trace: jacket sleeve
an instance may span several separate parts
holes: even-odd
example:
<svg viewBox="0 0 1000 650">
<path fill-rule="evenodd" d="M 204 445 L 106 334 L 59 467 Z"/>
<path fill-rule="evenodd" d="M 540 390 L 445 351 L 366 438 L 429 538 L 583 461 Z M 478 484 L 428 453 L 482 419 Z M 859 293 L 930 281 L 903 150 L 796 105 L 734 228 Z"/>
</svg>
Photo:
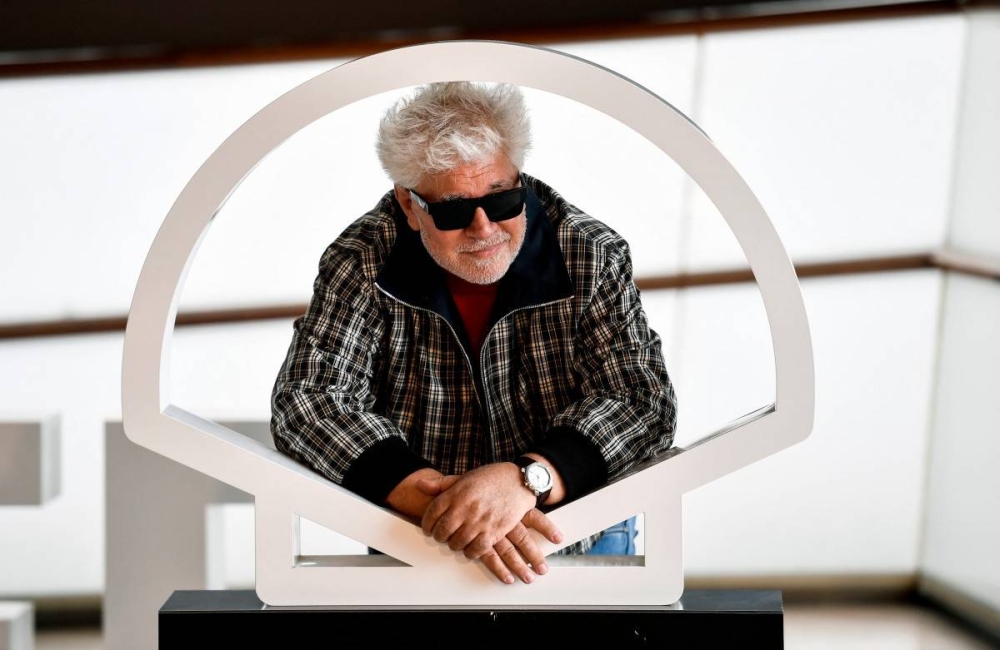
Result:
<svg viewBox="0 0 1000 650">
<path fill-rule="evenodd" d="M 388 419 L 374 412 L 377 390 L 375 386 L 382 319 L 372 295 L 373 289 L 349 256 L 338 254 L 334 244 L 324 253 L 306 314 L 294 321 L 292 339 L 285 359 L 278 373 L 271 395 L 271 430 L 276 449 L 373 502 L 383 504 L 388 494 L 407 475 L 431 464 L 410 450 L 402 431 Z"/>
<path fill-rule="evenodd" d="M 582 311 L 574 343 L 574 369 L 580 378 L 582 397 L 558 414 L 535 450 L 551 461 L 566 483 L 567 501 L 595 489 L 639 462 L 669 448 L 673 441 L 677 415 L 677 399 L 663 359 L 660 337 L 649 327 L 632 275 L 632 267 L 628 246 L 623 241 L 605 261 L 591 299 Z"/>
</svg>

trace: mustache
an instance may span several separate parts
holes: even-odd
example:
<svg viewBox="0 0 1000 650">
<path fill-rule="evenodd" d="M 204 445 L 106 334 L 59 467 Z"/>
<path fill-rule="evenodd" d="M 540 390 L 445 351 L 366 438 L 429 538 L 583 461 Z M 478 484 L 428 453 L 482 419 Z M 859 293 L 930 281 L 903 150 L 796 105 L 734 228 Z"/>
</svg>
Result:
<svg viewBox="0 0 1000 650">
<path fill-rule="evenodd" d="M 486 240 L 482 240 L 472 243 L 460 245 L 455 250 L 460 253 L 467 252 L 475 252 L 487 249 L 497 245 L 509 242 L 511 238 L 510 233 L 498 233 L 497 235 Z"/>
</svg>

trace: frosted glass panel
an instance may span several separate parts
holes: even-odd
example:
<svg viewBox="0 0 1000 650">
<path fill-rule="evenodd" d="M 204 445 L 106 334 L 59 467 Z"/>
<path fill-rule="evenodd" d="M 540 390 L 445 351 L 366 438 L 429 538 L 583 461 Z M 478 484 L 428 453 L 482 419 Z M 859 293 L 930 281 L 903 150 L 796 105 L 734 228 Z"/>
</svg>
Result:
<svg viewBox="0 0 1000 650">
<path fill-rule="evenodd" d="M 0 221 L 0 273 L 23 281 L 0 284 L 0 320 L 8 321 L 100 315 L 126 311 L 146 251 L 169 208 L 191 176 L 222 140 L 262 107 L 292 87 L 342 62 L 324 61 L 0 81 L 0 119 L 6 127 L 0 133 Z M 377 98 L 339 113 L 288 142 L 255 171 L 220 215 L 193 267 L 182 305 L 186 308 L 299 301 L 308 293 L 320 252 L 351 220 L 370 208 L 389 186 L 376 161 L 372 145 L 377 119 L 388 98 Z M 636 245 L 636 266 L 639 273 L 668 272 L 676 263 L 680 176 L 662 156 L 623 127 L 586 115 L 588 110 L 540 100 L 534 109 L 537 145 L 526 170 L 552 183 L 566 198 L 607 221 Z M 623 70 L 686 110 L 693 85 L 693 37 L 573 45 L 563 48 Z"/>
<path fill-rule="evenodd" d="M 535 146 L 525 170 L 550 185 L 569 202 L 613 228 L 630 244 L 635 273 L 638 277 L 672 272 L 677 268 L 682 182 L 684 177 L 677 166 L 655 147 L 621 124 L 577 103 L 546 93 L 531 91 L 526 93 L 531 101 Z"/>
<path fill-rule="evenodd" d="M 182 296 L 181 306 L 187 308 L 308 302 L 322 252 L 350 223 L 375 206 L 392 185 L 379 165 L 374 146 L 379 120 L 386 109 L 403 93 L 395 91 L 364 100 L 332 113 L 300 131 L 264 159 L 239 186 L 213 221 L 192 266 Z"/>
<path fill-rule="evenodd" d="M 668 157 L 629 129 L 591 109 L 548 93 L 528 91 L 533 123 L 534 149 L 526 170 L 549 183 L 569 201 L 612 227 L 628 241 L 632 249 L 635 272 L 638 277 L 676 272 L 678 262 L 684 174 Z M 559 44 L 552 47 L 605 66 L 640 83 L 686 113 L 690 112 L 693 96 L 696 42 L 692 36 L 597 43 Z"/>
<path fill-rule="evenodd" d="M 0 283 L 0 322 L 124 313 L 128 308 L 141 265 L 159 225 L 186 182 L 224 138 L 275 97 L 337 63 L 328 61 L 143 72 L 0 80 L 0 217 L 0 277 L 18 280 Z"/>
<path fill-rule="evenodd" d="M 741 170 L 770 212 L 794 257 L 800 259 L 929 248 L 941 242 L 958 87 L 962 26 L 956 16 L 711 34 L 701 43 L 689 36 L 555 46 L 629 75 L 695 118 Z M 127 308 L 144 255 L 162 219 L 193 172 L 228 134 L 281 93 L 340 62 L 329 61 L 9 80 L 1 80 L 0 189 L 0 269 L 4 276 L 22 279 L 0 285 L 0 319 L 8 321 L 121 313 Z M 350 219 L 371 207 L 387 185 L 370 148 L 376 99 L 352 129 L 316 126 L 316 138 L 295 138 L 256 171 L 213 227 L 184 297 L 186 307 L 302 299 L 320 251 Z M 707 208 L 696 197 L 685 207 L 683 175 L 659 153 L 628 130 L 569 102 L 532 94 L 536 147 L 526 167 L 584 209 L 611 224 L 633 244 L 637 275 L 676 271 L 690 227 L 694 266 L 738 264 L 743 259 L 722 220 L 702 218 Z M 703 75 L 696 93 L 696 70 Z"/>
<path fill-rule="evenodd" d="M 965 13 L 967 29 L 967 51 L 965 75 L 961 98 L 961 118 L 959 122 L 959 143 L 955 166 L 955 202 L 949 244 L 959 250 L 972 252 L 1000 261 L 1000 217 L 997 210 L 1000 205 L 1000 183 L 995 182 L 1000 173 L 1000 122 L 996 119 L 1000 112 L 1000 88 L 998 66 L 1000 59 L 1000 10 L 995 6 Z"/>
<path fill-rule="evenodd" d="M 627 77 L 658 95 L 686 114 L 690 116 L 694 107 L 694 97 L 697 38 L 693 36 L 677 36 L 633 39 L 551 44 L 547 47 L 579 57 L 598 64 Z"/>
<path fill-rule="evenodd" d="M 846 573 L 911 574 L 916 571 L 940 285 L 940 273 L 934 270 L 804 280 L 803 288 L 813 339 L 816 373 L 816 416 L 814 432 L 805 442 L 685 496 L 685 563 L 689 575 L 765 575 Z M 743 399 L 744 394 L 763 393 L 766 374 L 750 372 L 762 364 L 758 348 L 743 350 L 713 335 L 721 325 L 680 342 L 690 349 L 677 380 L 681 390 L 680 413 L 685 422 L 713 420 L 718 410 Z M 733 308 L 753 302 L 734 291 L 699 297 L 697 314 L 714 313 L 721 324 L 743 313 Z M 714 350 L 716 339 L 725 346 Z"/>
<path fill-rule="evenodd" d="M 774 360 L 767 320 L 762 300 L 755 284 L 737 284 L 684 290 L 679 293 L 677 300 L 678 322 L 674 351 L 676 358 L 674 382 L 679 404 L 676 444 L 688 446 L 721 428 L 737 418 L 775 401 Z"/>
<path fill-rule="evenodd" d="M 1000 544 L 1000 520 L 997 516 L 996 497 L 1000 492 L 1000 407 L 996 392 L 1000 381 L 1000 283 L 950 274 L 947 281 L 944 322 L 929 482 L 923 568 L 927 575 L 996 610 L 1000 608 L 1000 566 L 995 559 Z"/>
<path fill-rule="evenodd" d="M 172 403 L 182 408 L 215 420 L 270 420 L 270 398 L 271 390 L 292 338 L 292 320 L 282 319 L 241 324 L 204 326 L 179 328 L 175 333 L 170 368 L 170 394 Z"/>
<path fill-rule="evenodd" d="M 771 216 L 792 257 L 797 261 L 921 251 L 940 247 L 945 233 L 961 68 L 963 26 L 959 15 L 713 33 L 704 37 L 700 103 L 696 119 L 739 170 Z M 706 202 L 696 200 L 692 206 L 692 265 L 696 267 L 740 265 L 744 259 L 733 240 L 725 238 L 721 221 L 702 218 Z"/>
</svg>

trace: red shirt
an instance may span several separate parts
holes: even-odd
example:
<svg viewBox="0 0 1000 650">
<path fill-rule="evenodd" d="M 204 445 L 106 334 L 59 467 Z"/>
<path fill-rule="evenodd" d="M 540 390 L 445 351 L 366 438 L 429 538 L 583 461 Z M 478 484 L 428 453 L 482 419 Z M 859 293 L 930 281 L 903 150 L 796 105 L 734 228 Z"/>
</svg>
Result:
<svg viewBox="0 0 1000 650">
<path fill-rule="evenodd" d="M 487 326 L 497 294 L 498 283 L 484 285 L 471 283 L 450 273 L 446 272 L 446 282 L 453 299 L 457 307 L 474 351 L 478 352 L 481 348 L 487 333 Z"/>
</svg>

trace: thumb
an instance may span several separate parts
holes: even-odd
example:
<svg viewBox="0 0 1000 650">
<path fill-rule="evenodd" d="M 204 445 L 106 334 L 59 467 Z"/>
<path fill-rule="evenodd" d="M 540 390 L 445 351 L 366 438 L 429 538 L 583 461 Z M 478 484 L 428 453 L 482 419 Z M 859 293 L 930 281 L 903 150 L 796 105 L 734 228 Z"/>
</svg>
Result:
<svg viewBox="0 0 1000 650">
<path fill-rule="evenodd" d="M 436 496 L 442 493 L 454 485 L 460 477 L 457 475 L 450 475 L 431 478 L 423 478 L 417 481 L 416 486 L 420 491 L 430 496 Z"/>
</svg>

